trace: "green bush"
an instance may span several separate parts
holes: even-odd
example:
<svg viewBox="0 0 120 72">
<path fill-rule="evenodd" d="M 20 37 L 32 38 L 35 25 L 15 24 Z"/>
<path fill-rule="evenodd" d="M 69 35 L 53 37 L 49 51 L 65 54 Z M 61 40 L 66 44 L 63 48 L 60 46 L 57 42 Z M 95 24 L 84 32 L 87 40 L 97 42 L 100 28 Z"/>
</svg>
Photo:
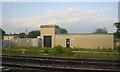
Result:
<svg viewBox="0 0 120 72">
<path fill-rule="evenodd" d="M 76 47 L 75 46 L 73 50 L 75 51 L 79 51 L 80 49 Z"/>
<path fill-rule="evenodd" d="M 44 50 L 43 48 L 43 52 L 46 54 L 50 53 L 49 52 L 49 50 L 45 48 Z"/>
<path fill-rule="evenodd" d="M 64 50 L 64 54 L 67 56 L 72 56 L 74 53 L 73 54 L 72 49 L 68 48 Z"/>
<path fill-rule="evenodd" d="M 64 53 L 63 47 L 61 46 L 56 46 L 52 49 L 54 50 L 52 51 L 54 55 L 59 55 Z"/>
<path fill-rule="evenodd" d="M 74 54 L 75 53 L 73 53 L 71 48 L 65 48 L 61 46 L 55 46 L 52 51 L 52 52 L 54 55 L 63 56 L 69 56 L 69 57 Z"/>
<path fill-rule="evenodd" d="M 120 52 L 120 47 L 116 47 L 115 50 L 118 52 Z"/>
</svg>

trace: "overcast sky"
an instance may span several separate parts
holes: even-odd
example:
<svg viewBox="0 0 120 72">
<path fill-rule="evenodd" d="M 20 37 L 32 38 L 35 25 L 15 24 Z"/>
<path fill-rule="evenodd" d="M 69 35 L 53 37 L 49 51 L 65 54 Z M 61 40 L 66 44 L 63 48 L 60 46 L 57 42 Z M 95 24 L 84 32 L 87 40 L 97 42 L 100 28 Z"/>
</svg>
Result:
<svg viewBox="0 0 120 72">
<path fill-rule="evenodd" d="M 69 33 L 91 33 L 97 28 L 101 28 L 106 27 L 108 31 L 108 32 L 112 33 L 115 32 L 115 28 L 113 25 L 114 22 L 117 22 L 118 18 L 118 2 L 3 2 L 2 5 L 2 26 L 4 30 L 8 33 L 14 33 L 25 32 L 25 31 L 27 27 L 28 31 L 39 29 L 38 30 L 40 29 L 40 25 L 45 24 L 55 24 L 68 30 Z"/>
</svg>

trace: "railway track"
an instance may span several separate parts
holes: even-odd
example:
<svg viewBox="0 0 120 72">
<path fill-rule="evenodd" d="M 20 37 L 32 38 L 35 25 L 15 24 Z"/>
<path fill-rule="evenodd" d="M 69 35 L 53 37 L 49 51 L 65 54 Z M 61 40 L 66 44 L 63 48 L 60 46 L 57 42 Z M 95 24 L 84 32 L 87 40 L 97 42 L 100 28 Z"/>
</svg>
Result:
<svg viewBox="0 0 120 72">
<path fill-rule="evenodd" d="M 28 56 L 13 56 L 4 55 L 0 56 L 2 59 L 2 64 L 3 66 L 18 67 L 26 68 L 41 69 L 54 69 L 52 70 L 56 69 L 71 70 L 83 70 L 98 71 L 104 71 L 119 72 L 120 70 L 120 60 L 118 59 L 89 59 L 73 58 L 68 58 L 52 57 L 46 57 L 40 56 L 42 57 Z"/>
</svg>

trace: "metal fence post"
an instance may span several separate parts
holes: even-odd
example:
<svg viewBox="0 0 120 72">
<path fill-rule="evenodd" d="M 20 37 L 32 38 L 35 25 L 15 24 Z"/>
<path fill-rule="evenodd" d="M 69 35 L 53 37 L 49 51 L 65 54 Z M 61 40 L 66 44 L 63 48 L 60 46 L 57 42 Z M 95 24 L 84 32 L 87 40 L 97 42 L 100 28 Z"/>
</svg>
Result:
<svg viewBox="0 0 120 72">
<path fill-rule="evenodd" d="M 114 60 L 112 60 L 113 64 L 113 72 L 115 69 L 114 64 Z"/>
<path fill-rule="evenodd" d="M 54 55 L 53 57 L 53 72 L 54 70 Z"/>
<path fill-rule="evenodd" d="M 82 70 L 83 68 L 83 57 L 82 59 Z"/>
</svg>

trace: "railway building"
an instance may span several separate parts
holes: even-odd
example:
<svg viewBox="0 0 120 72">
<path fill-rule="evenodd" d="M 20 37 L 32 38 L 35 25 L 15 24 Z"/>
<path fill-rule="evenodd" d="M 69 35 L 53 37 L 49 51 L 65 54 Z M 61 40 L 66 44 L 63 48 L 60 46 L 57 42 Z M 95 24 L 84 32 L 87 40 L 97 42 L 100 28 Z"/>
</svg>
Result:
<svg viewBox="0 0 120 72">
<path fill-rule="evenodd" d="M 115 42 L 114 34 L 113 33 L 103 34 L 90 34 L 92 33 L 86 34 L 60 34 L 59 30 L 59 26 L 51 24 L 47 25 L 41 25 L 40 28 L 41 35 L 36 38 L 20 38 L 12 36 L 4 36 L 3 47 L 12 47 L 10 46 L 14 47 L 12 46 L 17 47 L 24 47 L 22 46 L 29 47 L 34 47 L 51 48 L 55 46 L 59 46 L 58 45 L 68 48 L 72 47 L 70 48 L 113 48 L 115 47 L 117 42 Z"/>
<path fill-rule="evenodd" d="M 42 47 L 47 47 L 49 48 L 60 45 L 61 46 L 68 48 L 70 47 L 72 48 L 76 48 L 74 47 L 79 48 L 114 48 L 114 35 L 113 33 L 103 34 L 60 34 L 59 30 L 59 26 L 50 24 L 51 25 L 42 25 L 40 26 L 41 34 L 41 43 Z"/>
</svg>

